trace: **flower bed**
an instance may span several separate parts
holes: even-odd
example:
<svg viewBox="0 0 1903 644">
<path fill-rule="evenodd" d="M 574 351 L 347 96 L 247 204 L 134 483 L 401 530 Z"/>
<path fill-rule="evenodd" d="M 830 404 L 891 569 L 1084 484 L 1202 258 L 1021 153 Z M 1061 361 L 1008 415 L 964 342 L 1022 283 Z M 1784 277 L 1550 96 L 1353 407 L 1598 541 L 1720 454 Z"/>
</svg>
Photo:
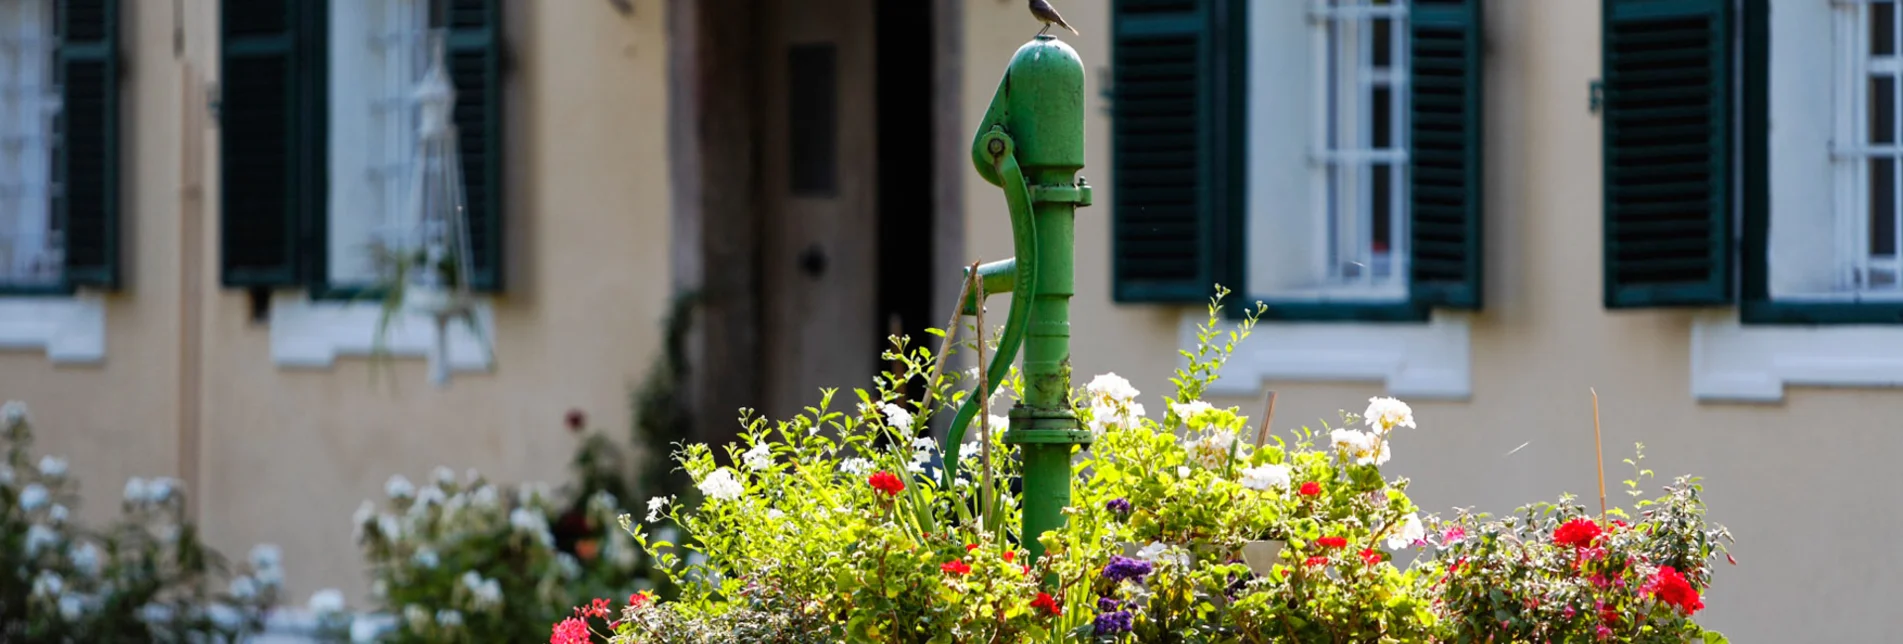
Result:
<svg viewBox="0 0 1903 644">
<path fill-rule="evenodd" d="M 835 410 L 835 391 L 801 416 L 781 422 L 743 416 L 747 431 L 722 465 L 706 445 L 685 445 L 677 459 L 698 485 L 701 499 L 652 498 L 645 517 L 621 516 L 621 522 L 673 581 L 679 593 L 662 601 L 640 593 L 621 606 L 598 599 L 554 627 L 551 643 L 575 644 L 599 637 L 615 642 L 1162 642 L 1723 642 L 1693 621 L 1729 533 L 1705 522 L 1695 479 L 1679 479 L 1660 497 L 1593 517 L 1569 497 L 1498 519 L 1463 512 L 1448 520 L 1422 515 L 1407 495 L 1408 480 L 1380 473 L 1399 445 L 1423 439 L 1407 404 L 1375 397 L 1362 414 L 1344 414 L 1344 426 L 1253 440 L 1248 417 L 1200 400 L 1224 360 L 1255 324 L 1253 315 L 1226 338 L 1215 332 L 1219 302 L 1212 302 L 1209 320 L 1155 420 L 1127 381 L 1112 374 L 1099 375 L 1074 396 L 1075 412 L 1096 440 L 1074 456 L 1073 496 L 1063 528 L 1035 536 L 1047 553 L 1033 562 L 1019 534 L 1016 448 L 1002 440 L 1004 418 L 989 419 L 989 460 L 975 441 L 958 447 L 962 475 L 948 490 L 939 485 L 940 446 L 914 437 L 930 418 L 961 401 L 969 374 L 949 374 L 927 386 L 927 400 L 910 402 L 895 394 L 901 380 L 887 373 L 874 391 L 856 391 L 853 411 Z M 902 361 L 907 380 L 933 373 L 931 353 L 900 340 L 887 358 Z M 653 526 L 679 526 L 682 542 L 652 537 Z M 1000 409 L 1020 387 L 1015 377 L 998 392 Z"/>
</svg>

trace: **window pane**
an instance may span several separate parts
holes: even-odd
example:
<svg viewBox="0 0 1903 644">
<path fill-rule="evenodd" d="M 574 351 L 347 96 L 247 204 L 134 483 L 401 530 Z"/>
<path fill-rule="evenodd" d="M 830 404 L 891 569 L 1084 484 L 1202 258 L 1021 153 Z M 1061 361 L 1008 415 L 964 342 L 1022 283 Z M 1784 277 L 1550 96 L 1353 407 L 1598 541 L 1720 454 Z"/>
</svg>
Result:
<svg viewBox="0 0 1903 644">
<path fill-rule="evenodd" d="M 1872 143 L 1885 144 L 1895 142 L 1895 132 L 1896 128 L 1895 115 L 1896 100 L 1895 95 L 1896 77 L 1880 76 L 1870 79 L 1869 122 L 1870 139 Z"/>
<path fill-rule="evenodd" d="M 1376 254 L 1386 253 L 1390 248 L 1392 209 L 1392 165 L 1380 164 L 1372 167 L 1372 209 L 1372 251 Z"/>
<path fill-rule="evenodd" d="M 1373 65 L 1378 68 L 1385 68 L 1391 64 L 1392 56 L 1392 20 L 1385 18 L 1378 18 L 1373 20 Z"/>
<path fill-rule="evenodd" d="M 1391 120 L 1393 116 L 1392 104 L 1393 90 L 1387 87 L 1376 87 L 1371 90 L 1371 106 L 1372 134 L 1371 147 L 1378 149 L 1385 149 L 1392 146 L 1392 135 Z"/>
<path fill-rule="evenodd" d="M 1895 174 L 1895 159 L 1872 159 L 1869 183 L 1871 187 L 1870 203 L 1871 254 L 1877 256 L 1890 256 L 1896 253 L 1895 236 L 1897 221 L 1896 205 L 1897 181 Z"/>
<path fill-rule="evenodd" d="M 1870 8 L 1871 35 L 1872 53 L 1876 55 L 1891 55 L 1895 53 L 1895 4 L 1891 2 L 1878 2 L 1872 4 Z"/>
</svg>

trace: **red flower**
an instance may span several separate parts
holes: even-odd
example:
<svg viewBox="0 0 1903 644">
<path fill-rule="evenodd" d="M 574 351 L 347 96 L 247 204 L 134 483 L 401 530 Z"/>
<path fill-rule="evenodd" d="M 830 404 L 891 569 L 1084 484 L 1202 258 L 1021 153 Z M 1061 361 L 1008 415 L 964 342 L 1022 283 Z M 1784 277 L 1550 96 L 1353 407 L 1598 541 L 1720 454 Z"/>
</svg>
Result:
<svg viewBox="0 0 1903 644">
<path fill-rule="evenodd" d="M 570 409 L 565 416 L 565 424 L 571 431 L 578 432 L 582 431 L 586 423 L 586 417 L 584 412 L 579 409 Z"/>
<path fill-rule="evenodd" d="M 941 571 L 945 573 L 961 575 L 968 574 L 971 570 L 970 566 L 964 562 L 959 560 L 954 560 L 941 565 Z"/>
<path fill-rule="evenodd" d="M 1318 482 L 1310 481 L 1302 484 L 1298 492 L 1303 496 L 1318 496 L 1321 492 L 1321 488 Z"/>
<path fill-rule="evenodd" d="M 1602 534 L 1601 528 L 1594 522 L 1588 519 L 1577 518 L 1567 522 L 1558 528 L 1554 534 L 1554 541 L 1559 544 L 1579 548 L 1590 547 Z"/>
<path fill-rule="evenodd" d="M 1363 548 L 1359 554 L 1363 561 L 1369 566 L 1374 566 L 1378 564 L 1382 561 L 1382 553 L 1371 548 Z"/>
<path fill-rule="evenodd" d="M 967 544 L 966 547 L 967 552 L 973 551 L 979 547 L 977 544 Z"/>
<path fill-rule="evenodd" d="M 1305 565 L 1312 567 L 1324 565 L 1329 561 L 1328 557 L 1322 556 L 1311 556 L 1305 560 Z"/>
<path fill-rule="evenodd" d="M 1002 553 L 1002 559 L 1006 562 L 1012 562 L 1015 557 L 1015 551 L 1006 551 Z"/>
<path fill-rule="evenodd" d="M 1031 604 L 1032 607 L 1044 611 L 1047 615 L 1054 616 L 1061 615 L 1061 607 L 1049 593 L 1044 592 L 1040 592 L 1036 597 Z"/>
<path fill-rule="evenodd" d="M 550 644 L 591 644 L 592 636 L 585 622 L 575 617 L 570 617 L 555 625 L 552 630 Z"/>
<path fill-rule="evenodd" d="M 1029 575 L 1031 571 L 1031 567 L 1027 564 L 1021 566 L 1022 574 Z"/>
<path fill-rule="evenodd" d="M 652 597 L 645 592 L 639 592 L 629 596 L 628 602 L 630 606 L 635 607 L 645 606 L 652 601 Z"/>
<path fill-rule="evenodd" d="M 1704 604 L 1697 591 L 1693 589 L 1687 580 L 1671 566 L 1664 566 L 1659 569 L 1645 586 L 1643 592 L 1654 595 L 1662 602 L 1677 607 L 1687 615 L 1695 613 L 1703 608 Z"/>
<path fill-rule="evenodd" d="M 880 471 L 870 476 L 868 482 L 873 488 L 890 496 L 895 496 L 905 489 L 905 484 L 896 476 L 890 472 Z"/>
<path fill-rule="evenodd" d="M 609 603 L 607 599 L 603 598 L 595 598 L 587 606 L 575 608 L 573 613 L 577 617 L 599 617 L 604 618 L 608 616 L 609 612 Z"/>
<path fill-rule="evenodd" d="M 1345 537 L 1334 536 L 1320 537 L 1315 541 L 1319 546 L 1330 548 L 1338 548 L 1345 547 L 1347 543 Z"/>
</svg>

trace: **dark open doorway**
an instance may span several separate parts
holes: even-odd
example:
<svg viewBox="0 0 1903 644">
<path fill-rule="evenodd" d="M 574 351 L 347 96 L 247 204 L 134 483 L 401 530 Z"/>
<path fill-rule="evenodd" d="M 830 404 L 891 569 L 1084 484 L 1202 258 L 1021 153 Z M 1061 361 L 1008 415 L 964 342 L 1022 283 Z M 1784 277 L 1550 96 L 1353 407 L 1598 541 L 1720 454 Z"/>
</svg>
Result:
<svg viewBox="0 0 1903 644">
<path fill-rule="evenodd" d="M 957 269 L 937 266 L 933 242 L 935 205 L 932 188 L 934 176 L 935 78 L 933 6 L 931 2 L 912 0 L 876 2 L 876 39 L 878 232 L 877 325 L 881 332 L 874 346 L 874 357 L 890 346 L 886 338 L 890 334 L 910 335 L 914 345 L 928 341 L 927 328 L 945 325 L 945 320 L 931 320 L 934 271 Z M 905 391 L 910 398 L 922 395 L 922 391 Z M 893 370 L 893 365 L 881 362 L 880 370 Z"/>
</svg>

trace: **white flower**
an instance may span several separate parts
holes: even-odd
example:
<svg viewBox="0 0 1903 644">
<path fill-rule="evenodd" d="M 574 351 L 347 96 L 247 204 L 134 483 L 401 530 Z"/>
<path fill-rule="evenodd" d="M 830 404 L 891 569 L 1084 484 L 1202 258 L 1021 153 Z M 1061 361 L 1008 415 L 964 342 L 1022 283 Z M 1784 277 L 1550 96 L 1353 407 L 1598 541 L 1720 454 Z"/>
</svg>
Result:
<svg viewBox="0 0 1903 644">
<path fill-rule="evenodd" d="M 745 491 L 743 484 L 739 482 L 729 470 L 722 468 L 713 472 L 697 485 L 698 489 L 704 494 L 710 498 L 718 500 L 731 500 L 738 499 Z"/>
<path fill-rule="evenodd" d="M 557 554 L 556 558 L 558 571 L 561 577 L 565 579 L 578 579 L 583 573 L 579 560 L 568 553 L 562 552 Z"/>
<path fill-rule="evenodd" d="M 1001 433 L 1009 429 L 1009 420 L 1007 416 L 995 415 L 988 416 L 988 427 L 992 433 Z"/>
<path fill-rule="evenodd" d="M 372 582 L 370 591 L 373 598 L 382 600 L 388 597 L 388 582 L 382 579 L 378 579 Z"/>
<path fill-rule="evenodd" d="M 982 444 L 975 441 L 964 443 L 960 446 L 959 457 L 961 461 L 966 460 L 979 459 L 982 453 Z"/>
<path fill-rule="evenodd" d="M 785 515 L 784 512 L 776 508 L 773 508 L 768 511 L 766 516 L 770 519 L 775 520 L 783 519 Z"/>
<path fill-rule="evenodd" d="M 58 602 L 58 610 L 63 619 L 67 621 L 73 621 L 78 619 L 81 615 L 83 607 L 82 599 L 78 596 L 69 594 L 60 595 Z"/>
<path fill-rule="evenodd" d="M 1086 391 L 1093 400 L 1101 398 L 1119 402 L 1130 402 L 1140 393 L 1128 381 L 1112 372 L 1095 376 L 1091 382 L 1086 385 Z"/>
<path fill-rule="evenodd" d="M 516 508 L 509 515 L 510 524 L 515 530 L 529 533 L 546 532 L 547 528 L 546 519 L 540 514 L 525 508 Z"/>
<path fill-rule="evenodd" d="M 747 468 L 755 471 L 767 469 L 772 466 L 773 460 L 769 445 L 765 443 L 758 443 L 743 454 L 743 462 Z"/>
<path fill-rule="evenodd" d="M 426 569 L 435 569 L 440 563 L 440 558 L 434 550 L 427 547 L 421 547 L 412 556 L 412 561 L 419 567 Z"/>
<path fill-rule="evenodd" d="M 1156 542 L 1152 542 L 1137 552 L 1135 558 L 1156 563 L 1174 562 L 1185 568 L 1191 567 L 1192 562 L 1188 552 L 1173 546 Z"/>
<path fill-rule="evenodd" d="M 1225 430 L 1216 430 L 1208 432 L 1189 444 L 1187 448 L 1192 459 L 1204 468 L 1215 469 L 1227 463 L 1236 444 L 1236 437 L 1233 431 Z"/>
<path fill-rule="evenodd" d="M 102 570 L 102 552 L 97 546 L 90 542 L 84 542 L 72 550 L 71 557 L 74 568 L 85 577 L 97 577 Z"/>
<path fill-rule="evenodd" d="M 43 570 L 33 579 L 31 594 L 38 597 L 53 599 L 59 596 L 64 591 L 64 583 L 62 578 L 56 573 L 49 570 Z"/>
<path fill-rule="evenodd" d="M 1416 428 L 1411 409 L 1407 404 L 1392 397 L 1373 397 L 1363 415 L 1366 424 L 1380 433 L 1385 433 L 1398 426 Z"/>
<path fill-rule="evenodd" d="M 439 465 L 433 470 L 432 475 L 437 485 L 444 488 L 454 488 L 457 481 L 456 473 L 448 467 Z"/>
<path fill-rule="evenodd" d="M 1378 465 L 1386 463 L 1390 456 L 1387 441 L 1375 434 L 1345 428 L 1331 431 L 1330 435 L 1333 448 L 1344 458 L 1352 458 L 1357 465 L 1373 464 Z"/>
<path fill-rule="evenodd" d="M 46 506 L 50 500 L 50 494 L 47 488 L 38 483 L 27 484 L 19 495 L 18 502 L 21 508 L 29 512 L 37 510 Z"/>
<path fill-rule="evenodd" d="M 378 530 L 385 540 L 393 542 L 399 540 L 403 537 L 404 533 L 401 523 L 398 518 L 393 515 L 386 513 L 379 515 L 377 522 Z"/>
<path fill-rule="evenodd" d="M 150 479 L 147 484 L 147 501 L 156 504 L 163 504 L 171 500 L 176 490 L 181 484 L 178 480 L 164 477 Z"/>
<path fill-rule="evenodd" d="M 141 607 L 139 611 L 138 619 L 148 624 L 158 624 L 168 622 L 172 619 L 172 612 L 171 608 L 162 604 L 148 603 Z"/>
<path fill-rule="evenodd" d="M 648 512 L 646 519 L 648 523 L 653 523 L 657 522 L 662 518 L 662 514 L 666 507 L 672 500 L 672 496 L 666 497 L 657 496 L 648 500 L 647 504 Z"/>
<path fill-rule="evenodd" d="M 340 590 L 333 588 L 328 588 L 318 591 L 311 596 L 308 603 L 309 610 L 321 618 L 341 613 L 345 610 L 345 598 Z"/>
<path fill-rule="evenodd" d="M 871 472 L 874 466 L 870 460 L 864 458 L 855 457 L 846 459 L 840 463 L 839 469 L 851 475 L 860 476 L 866 475 Z"/>
<path fill-rule="evenodd" d="M 25 550 L 28 557 L 33 557 L 44 551 L 58 545 L 60 538 L 59 534 L 51 528 L 42 524 L 34 523 L 28 527 L 25 543 Z"/>
<path fill-rule="evenodd" d="M 399 500 L 413 498 L 416 492 L 415 487 L 407 478 L 400 474 L 395 474 L 386 482 L 385 493 L 390 499 Z"/>
<path fill-rule="evenodd" d="M 360 505 L 353 515 L 353 524 L 354 528 L 353 539 L 360 542 L 363 538 L 367 527 L 372 525 L 376 517 L 376 508 L 372 502 L 365 500 Z"/>
<path fill-rule="evenodd" d="M 427 609 L 415 604 L 405 606 L 403 614 L 408 627 L 411 631 L 420 634 L 427 630 L 431 624 L 431 616 Z"/>
<path fill-rule="evenodd" d="M 551 493 L 548 483 L 537 481 L 523 484 L 517 489 L 517 497 L 518 505 L 533 507 L 540 509 L 550 499 Z"/>
<path fill-rule="evenodd" d="M 8 401 L 0 406 L 0 430 L 12 430 L 25 423 L 28 417 L 28 411 L 26 405 L 19 401 Z"/>
<path fill-rule="evenodd" d="M 1267 464 L 1243 469 L 1241 483 L 1246 488 L 1255 490 L 1264 491 L 1274 488 L 1287 488 L 1291 482 L 1291 472 L 1289 466 L 1277 464 Z"/>
<path fill-rule="evenodd" d="M 913 418 L 912 414 L 897 404 L 887 402 L 881 404 L 880 408 L 886 418 L 888 425 L 895 428 L 910 429 L 913 423 Z"/>
<path fill-rule="evenodd" d="M 1387 537 L 1386 542 L 1387 547 L 1392 550 L 1398 550 L 1412 546 L 1417 543 L 1426 540 L 1426 530 L 1417 513 L 1410 513 L 1402 518 L 1401 522 L 1395 529 L 1394 533 Z"/>
<path fill-rule="evenodd" d="M 1201 400 L 1196 400 L 1188 403 L 1177 403 L 1173 401 L 1168 402 L 1170 410 L 1179 418 L 1186 422 L 1193 418 L 1215 410 L 1211 404 Z"/>
<path fill-rule="evenodd" d="M 257 583 L 249 577 L 243 576 L 238 576 L 232 579 L 230 586 L 230 594 L 235 598 L 241 601 L 249 601 L 257 596 Z"/>
<path fill-rule="evenodd" d="M 123 494 L 124 500 L 127 504 L 138 505 L 145 503 L 149 495 L 148 486 L 144 479 L 133 477 L 126 481 Z"/>
<path fill-rule="evenodd" d="M 452 609 L 440 609 L 436 615 L 436 621 L 445 628 L 454 629 L 463 625 L 463 617 L 460 612 Z"/>
<path fill-rule="evenodd" d="M 499 507 L 500 501 L 499 494 L 496 488 L 492 485 L 486 484 L 477 489 L 471 497 L 473 506 L 484 509 L 492 509 Z"/>
<path fill-rule="evenodd" d="M 254 569 L 260 573 L 281 571 L 282 563 L 282 550 L 275 544 L 257 544 L 249 551 L 249 560 Z"/>
<path fill-rule="evenodd" d="M 61 504 L 56 503 L 51 506 L 48 511 L 48 520 L 57 525 L 65 523 L 69 516 L 69 511 L 67 507 Z"/>
<path fill-rule="evenodd" d="M 422 508 L 426 509 L 435 506 L 439 506 L 445 501 L 447 497 L 445 493 L 441 488 L 431 486 L 422 488 L 417 492 L 416 499 L 416 508 Z"/>
<path fill-rule="evenodd" d="M 1091 407 L 1089 429 L 1096 435 L 1100 435 L 1112 427 L 1128 429 L 1138 425 L 1147 412 L 1142 404 L 1129 401 L 1099 401 Z"/>
<path fill-rule="evenodd" d="M 1191 469 L 1186 466 L 1177 466 L 1176 473 L 1179 478 L 1188 479 L 1191 475 Z"/>
<path fill-rule="evenodd" d="M 38 469 L 43 476 L 56 479 L 64 476 L 68 470 L 68 464 L 66 460 L 50 455 L 44 455 L 38 464 Z"/>
</svg>

